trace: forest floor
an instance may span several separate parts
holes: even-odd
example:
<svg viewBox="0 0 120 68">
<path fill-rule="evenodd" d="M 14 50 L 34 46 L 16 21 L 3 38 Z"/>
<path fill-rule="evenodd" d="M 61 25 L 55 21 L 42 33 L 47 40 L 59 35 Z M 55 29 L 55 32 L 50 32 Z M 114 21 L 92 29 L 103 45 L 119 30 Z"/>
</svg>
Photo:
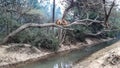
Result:
<svg viewBox="0 0 120 68">
<path fill-rule="evenodd" d="M 115 43 L 110 46 L 107 47 L 98 51 L 90 56 L 84 60 L 79 62 L 72 67 L 75 68 L 120 68 L 120 41 L 119 41 Z"/>
<path fill-rule="evenodd" d="M 86 43 L 84 43 L 80 42 L 75 45 L 68 45 L 70 46 L 61 45 L 61 46 L 57 52 L 49 52 L 51 51 L 41 49 L 37 49 L 37 48 L 32 46 L 28 44 L 10 44 L 6 46 L 7 45 L 2 45 L 0 48 L 0 68 L 12 68 L 12 67 L 14 68 L 14 66 L 19 66 L 26 63 L 35 62 L 35 61 L 47 58 L 52 55 L 56 54 L 58 52 L 59 54 L 60 52 L 63 53 L 67 51 L 79 49 L 83 47 L 87 47 L 92 46 L 95 44 L 96 44 L 110 40 L 112 39 L 108 38 L 110 39 L 99 39 L 91 38 L 93 39 L 87 38 L 86 39 Z"/>
</svg>

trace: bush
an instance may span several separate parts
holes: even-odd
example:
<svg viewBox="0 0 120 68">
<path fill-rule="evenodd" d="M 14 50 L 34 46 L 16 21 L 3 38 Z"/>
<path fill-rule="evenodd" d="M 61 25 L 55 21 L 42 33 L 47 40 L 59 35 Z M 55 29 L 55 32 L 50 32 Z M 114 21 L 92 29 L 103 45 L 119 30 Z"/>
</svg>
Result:
<svg viewBox="0 0 120 68">
<path fill-rule="evenodd" d="M 30 29 L 28 30 L 29 29 L 25 30 L 20 33 L 11 39 L 10 43 L 25 43 L 30 44 L 39 48 L 41 48 L 48 49 L 52 51 L 56 51 L 59 47 L 59 44 L 58 39 L 57 39 L 54 37 L 50 35 L 46 34 L 43 32 L 41 31 L 43 30 L 37 29 Z"/>
<path fill-rule="evenodd" d="M 56 51 L 59 47 L 59 43 L 57 39 L 53 37 L 52 39 L 50 36 L 45 36 L 45 34 L 43 38 L 36 38 L 34 41 L 34 45 L 39 48 L 40 47 L 41 48 L 48 49 L 52 51 Z"/>
<path fill-rule="evenodd" d="M 65 35 L 67 35 L 66 39 L 67 38 L 66 40 L 69 40 L 70 43 L 83 42 L 85 41 L 85 36 L 83 32 L 83 31 L 76 29 L 73 31 L 69 31 L 65 32 L 68 33 Z"/>
<path fill-rule="evenodd" d="M 75 37 L 75 39 L 79 41 L 84 42 L 85 40 L 85 36 L 83 32 L 84 31 L 76 30 L 74 31 Z"/>
<path fill-rule="evenodd" d="M 116 36 L 120 33 L 116 31 L 112 31 L 107 33 L 107 37 L 112 37 L 110 38 L 118 37 Z"/>
</svg>

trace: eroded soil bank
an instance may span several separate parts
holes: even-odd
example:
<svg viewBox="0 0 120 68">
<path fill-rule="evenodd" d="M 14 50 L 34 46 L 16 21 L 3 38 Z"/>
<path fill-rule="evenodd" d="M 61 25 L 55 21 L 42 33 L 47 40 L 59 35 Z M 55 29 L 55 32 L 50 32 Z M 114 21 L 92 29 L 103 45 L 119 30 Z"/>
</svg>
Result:
<svg viewBox="0 0 120 68">
<path fill-rule="evenodd" d="M 17 67 L 25 64 L 35 62 L 35 61 L 39 61 L 43 59 L 45 59 L 49 57 L 54 56 L 57 54 L 64 54 L 68 53 L 73 50 L 77 50 L 78 49 L 92 46 L 99 43 L 111 40 L 111 38 L 105 39 L 99 39 L 91 38 L 93 39 L 87 38 L 86 37 L 86 42 L 88 43 L 80 43 L 80 42 L 75 45 L 68 45 L 70 46 L 61 45 L 61 49 L 60 47 L 59 50 L 56 52 L 52 52 L 40 49 L 40 50 L 28 44 L 9 44 L 8 46 L 2 45 L 0 48 L 0 68 L 15 68 L 17 65 Z"/>
<path fill-rule="evenodd" d="M 84 60 L 79 62 L 72 67 L 75 68 L 120 68 L 120 41 L 117 42 L 105 48 L 98 51 L 90 56 Z"/>
</svg>

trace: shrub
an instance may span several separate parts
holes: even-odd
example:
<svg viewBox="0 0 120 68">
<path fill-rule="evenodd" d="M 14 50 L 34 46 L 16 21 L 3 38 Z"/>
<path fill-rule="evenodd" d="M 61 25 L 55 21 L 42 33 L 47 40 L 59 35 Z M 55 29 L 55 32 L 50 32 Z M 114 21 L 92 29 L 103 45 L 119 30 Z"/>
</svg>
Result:
<svg viewBox="0 0 120 68">
<path fill-rule="evenodd" d="M 54 37 L 51 38 L 50 36 L 45 36 L 44 34 L 44 37 L 40 38 L 36 38 L 34 41 L 34 45 L 38 47 L 39 48 L 40 47 L 41 48 L 48 49 L 52 51 L 56 51 L 59 47 L 59 43 L 57 39 Z"/>
<path fill-rule="evenodd" d="M 112 37 L 110 38 L 116 37 L 118 37 L 116 36 L 120 33 L 116 31 L 112 31 L 107 33 L 107 37 Z"/>
<path fill-rule="evenodd" d="M 83 32 L 84 31 L 76 30 L 74 31 L 75 37 L 75 39 L 79 41 L 84 42 L 85 40 L 85 36 Z"/>
<path fill-rule="evenodd" d="M 85 36 L 83 32 L 83 31 L 76 29 L 73 31 L 67 31 L 67 35 L 66 33 L 67 37 L 66 36 L 67 39 L 65 40 L 69 40 L 70 43 L 76 43 L 77 41 L 80 42 L 84 42 L 85 40 Z"/>
<path fill-rule="evenodd" d="M 57 39 L 54 37 L 50 35 L 46 34 L 43 32 L 41 31 L 43 30 L 37 29 L 30 29 L 28 30 L 29 29 L 25 30 L 18 34 L 10 40 L 10 43 L 25 43 L 30 44 L 39 48 L 41 48 L 48 49 L 52 51 L 56 51 L 59 47 L 59 44 L 58 39 Z"/>
</svg>

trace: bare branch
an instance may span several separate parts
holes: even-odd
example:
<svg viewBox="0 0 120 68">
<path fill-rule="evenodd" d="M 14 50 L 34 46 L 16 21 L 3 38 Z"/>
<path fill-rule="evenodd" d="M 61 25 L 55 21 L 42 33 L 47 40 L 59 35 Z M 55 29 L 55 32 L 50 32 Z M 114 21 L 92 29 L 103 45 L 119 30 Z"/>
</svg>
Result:
<svg viewBox="0 0 120 68">
<path fill-rule="evenodd" d="M 78 22 L 82 22 L 86 21 L 99 23 L 104 23 L 104 21 L 93 20 L 91 19 L 85 19 L 81 20 L 78 20 Z"/>
<path fill-rule="evenodd" d="M 62 19 L 64 19 L 69 10 L 73 7 L 74 7 L 74 0 L 71 0 L 71 2 L 69 6 L 65 9 Z"/>
<path fill-rule="evenodd" d="M 106 4 L 106 0 L 103 0 L 103 7 L 104 5 L 103 9 L 104 7 L 105 17 L 107 14 Z"/>
<path fill-rule="evenodd" d="M 102 25 L 103 26 L 104 26 L 103 22 L 104 24 L 104 21 L 101 21 L 89 19 L 84 19 L 82 20 L 78 20 L 70 24 L 66 25 L 66 27 L 68 27 L 74 25 L 81 25 L 88 26 L 94 23 L 98 23 Z M 86 23 L 87 20 L 89 23 Z"/>
<path fill-rule="evenodd" d="M 89 19 L 84 19 L 82 20 L 78 20 L 70 24 L 66 25 L 66 27 L 68 27 L 74 25 L 81 25 L 88 26 L 94 23 L 98 23 L 102 25 L 103 26 L 104 26 L 103 22 L 104 24 L 104 21 L 101 21 Z M 89 21 L 89 23 L 84 22 L 86 21 Z"/>
<path fill-rule="evenodd" d="M 100 17 L 99 16 L 98 14 L 94 20 L 96 20 Z"/>
<path fill-rule="evenodd" d="M 115 0 L 114 0 L 111 5 L 110 9 L 107 15 L 110 16 L 112 10 L 115 5 Z"/>
<path fill-rule="evenodd" d="M 87 19 L 89 19 L 89 13 L 87 12 L 86 11 Z"/>
<path fill-rule="evenodd" d="M 105 19 L 104 23 L 106 26 L 106 28 L 110 27 L 108 25 L 108 20 L 112 11 L 112 10 L 115 5 L 115 0 L 113 0 L 113 1 L 109 10 L 107 14 L 107 9 L 105 3 L 106 5 L 106 1 L 104 0 L 103 0 L 104 8 L 105 15 Z"/>
</svg>

